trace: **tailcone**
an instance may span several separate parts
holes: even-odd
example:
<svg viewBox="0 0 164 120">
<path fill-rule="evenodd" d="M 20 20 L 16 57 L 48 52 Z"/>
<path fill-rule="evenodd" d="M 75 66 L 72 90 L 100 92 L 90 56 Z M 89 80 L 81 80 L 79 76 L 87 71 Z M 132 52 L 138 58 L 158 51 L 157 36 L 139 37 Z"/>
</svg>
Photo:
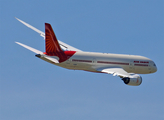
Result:
<svg viewBox="0 0 164 120">
<path fill-rule="evenodd" d="M 41 57 L 41 54 L 36 54 L 35 56 L 39 58 Z"/>
</svg>

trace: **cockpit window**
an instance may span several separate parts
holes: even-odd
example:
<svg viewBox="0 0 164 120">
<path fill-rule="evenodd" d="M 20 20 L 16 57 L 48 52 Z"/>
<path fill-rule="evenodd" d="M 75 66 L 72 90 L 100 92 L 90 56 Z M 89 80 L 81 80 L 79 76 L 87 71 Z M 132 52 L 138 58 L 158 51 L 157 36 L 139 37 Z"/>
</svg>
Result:
<svg viewBox="0 0 164 120">
<path fill-rule="evenodd" d="M 156 66 L 155 62 L 154 65 L 155 66 Z"/>
</svg>

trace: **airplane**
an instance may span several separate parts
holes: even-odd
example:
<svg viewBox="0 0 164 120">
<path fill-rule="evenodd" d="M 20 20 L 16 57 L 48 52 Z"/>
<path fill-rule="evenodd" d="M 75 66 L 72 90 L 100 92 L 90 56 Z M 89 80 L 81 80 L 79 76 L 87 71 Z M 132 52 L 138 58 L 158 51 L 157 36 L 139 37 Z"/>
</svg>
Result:
<svg viewBox="0 0 164 120">
<path fill-rule="evenodd" d="M 142 82 L 142 78 L 139 74 L 147 74 L 154 73 L 158 70 L 155 64 L 152 60 L 148 58 L 143 56 L 133 55 L 117 54 L 105 53 L 89 52 L 85 52 L 69 45 L 61 41 L 57 40 L 57 38 L 50 24 L 49 23 L 45 23 L 45 33 L 41 31 L 27 23 L 15 17 L 17 20 L 38 33 L 45 39 L 45 52 L 42 52 L 38 50 L 26 45 L 19 42 L 15 42 L 18 44 L 35 53 L 37 54 L 35 56 L 45 61 L 58 66 L 69 69 L 74 70 L 82 70 L 91 72 L 102 73 L 113 74 L 113 76 L 117 76 L 121 78 L 126 85 L 135 86 L 139 86 Z"/>
</svg>

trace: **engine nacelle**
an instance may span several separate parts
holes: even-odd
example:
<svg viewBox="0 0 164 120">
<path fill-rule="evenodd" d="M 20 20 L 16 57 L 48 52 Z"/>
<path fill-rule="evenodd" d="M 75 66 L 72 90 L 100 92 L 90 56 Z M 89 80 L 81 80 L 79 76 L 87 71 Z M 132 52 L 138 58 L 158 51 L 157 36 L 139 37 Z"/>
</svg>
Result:
<svg viewBox="0 0 164 120">
<path fill-rule="evenodd" d="M 131 75 L 130 77 L 125 77 L 121 79 L 123 80 L 125 84 L 133 86 L 139 86 L 142 82 L 142 77 L 137 74 L 133 74 L 135 75 Z"/>
</svg>

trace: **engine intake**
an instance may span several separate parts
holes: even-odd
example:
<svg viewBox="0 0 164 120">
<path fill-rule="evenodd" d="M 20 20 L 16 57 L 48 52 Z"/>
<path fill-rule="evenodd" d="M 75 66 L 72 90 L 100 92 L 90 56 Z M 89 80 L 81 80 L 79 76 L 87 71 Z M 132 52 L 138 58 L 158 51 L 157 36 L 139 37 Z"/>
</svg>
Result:
<svg viewBox="0 0 164 120">
<path fill-rule="evenodd" d="M 129 77 L 125 77 L 121 79 L 123 80 L 125 84 L 133 86 L 139 86 L 142 82 L 142 77 L 136 74 L 133 75 Z"/>
</svg>

